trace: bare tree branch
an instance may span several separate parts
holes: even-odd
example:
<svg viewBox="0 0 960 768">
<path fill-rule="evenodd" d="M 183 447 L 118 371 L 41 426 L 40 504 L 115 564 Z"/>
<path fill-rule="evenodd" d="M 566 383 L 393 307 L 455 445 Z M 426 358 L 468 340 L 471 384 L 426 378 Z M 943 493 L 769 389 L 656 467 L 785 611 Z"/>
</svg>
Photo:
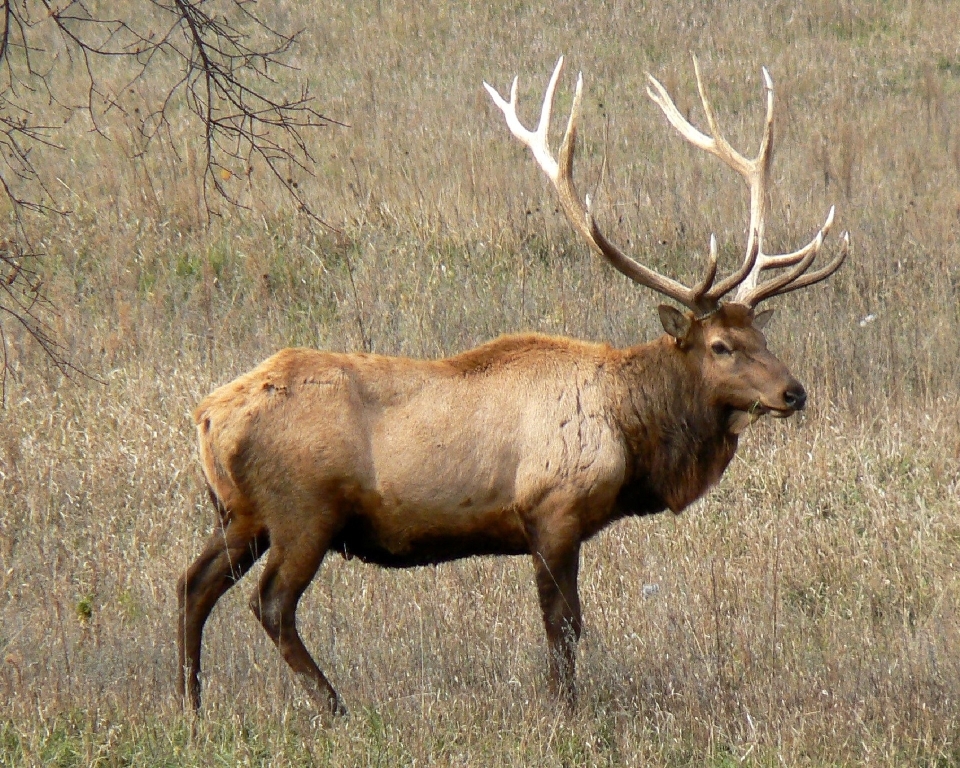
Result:
<svg viewBox="0 0 960 768">
<path fill-rule="evenodd" d="M 311 173 L 315 163 L 306 134 L 336 122 L 322 115 L 303 84 L 292 98 L 283 92 L 297 76 L 286 60 L 301 33 L 280 31 L 262 19 L 248 0 L 147 0 L 114 5 L 83 0 L 0 0 L 0 210 L 9 208 L 13 229 L 0 252 L 0 398 L 6 383 L 9 339 L 4 323 L 20 324 L 41 347 L 53 365 L 68 375 L 78 372 L 51 330 L 49 320 L 57 310 L 44 298 L 39 266 L 44 253 L 32 245 L 26 215 L 38 212 L 68 214 L 33 162 L 42 153 L 61 149 L 55 137 L 78 105 L 85 110 L 97 131 L 104 133 L 102 120 L 114 109 L 130 117 L 123 98 L 137 84 L 176 72 L 163 86 L 164 97 L 142 114 L 135 110 L 142 142 L 137 152 L 145 152 L 158 135 L 169 134 L 174 117 L 185 108 L 198 119 L 204 150 L 202 196 L 208 218 L 215 213 L 214 199 L 241 205 L 225 182 L 236 173 L 253 174 L 258 167 L 267 170 L 305 214 L 327 227 L 303 196 L 298 178 Z M 85 84 L 86 104 L 70 104 L 58 90 L 53 68 L 65 66 Z M 103 65 L 112 60 L 126 61 L 130 69 L 123 87 L 110 90 L 101 74 Z"/>
<path fill-rule="evenodd" d="M 19 252 L 16 241 L 8 240 L 0 243 L 0 348 L 0 403 L 5 402 L 7 381 L 9 372 L 8 341 L 5 325 L 10 322 L 20 326 L 40 347 L 53 366 L 68 377 L 87 374 L 69 360 L 67 352 L 46 320 L 46 316 L 56 311 L 44 294 L 44 287 L 37 263 L 38 255 Z"/>
</svg>

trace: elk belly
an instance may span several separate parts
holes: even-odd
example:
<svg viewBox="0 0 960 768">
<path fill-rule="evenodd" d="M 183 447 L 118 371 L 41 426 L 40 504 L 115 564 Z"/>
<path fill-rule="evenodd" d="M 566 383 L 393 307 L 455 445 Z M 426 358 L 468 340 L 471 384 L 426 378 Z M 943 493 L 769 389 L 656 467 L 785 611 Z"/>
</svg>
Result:
<svg viewBox="0 0 960 768">
<path fill-rule="evenodd" d="M 382 508 L 376 510 L 362 509 L 351 515 L 330 547 L 347 558 L 356 557 L 364 561 L 388 567 L 407 567 L 431 564 L 480 555 L 512 555 L 528 553 L 529 549 L 519 518 L 512 510 L 497 510 L 479 514 L 464 513 L 458 514 L 429 515 L 420 510 L 401 508 L 386 510 Z"/>
</svg>

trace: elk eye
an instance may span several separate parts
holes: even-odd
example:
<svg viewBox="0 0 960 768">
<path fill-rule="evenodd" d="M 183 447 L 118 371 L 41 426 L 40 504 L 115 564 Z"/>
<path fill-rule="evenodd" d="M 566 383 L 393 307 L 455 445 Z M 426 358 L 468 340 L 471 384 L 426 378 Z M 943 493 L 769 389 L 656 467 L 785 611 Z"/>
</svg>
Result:
<svg viewBox="0 0 960 768">
<path fill-rule="evenodd" d="M 732 351 L 728 345 L 721 341 L 714 341 L 711 346 L 712 352 L 717 355 L 728 355 L 732 354 Z"/>
</svg>

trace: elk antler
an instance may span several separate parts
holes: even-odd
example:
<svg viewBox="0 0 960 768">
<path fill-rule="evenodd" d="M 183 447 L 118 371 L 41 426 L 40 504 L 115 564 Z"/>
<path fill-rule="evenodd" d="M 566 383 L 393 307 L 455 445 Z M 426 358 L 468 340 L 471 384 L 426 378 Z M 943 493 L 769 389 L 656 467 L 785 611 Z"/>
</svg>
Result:
<svg viewBox="0 0 960 768">
<path fill-rule="evenodd" d="M 741 175 L 748 185 L 750 197 L 750 216 L 746 254 L 743 267 L 713 289 L 722 295 L 739 286 L 734 302 L 754 307 L 765 299 L 811 285 L 827 278 L 841 266 L 849 253 L 849 233 L 844 233 L 841 251 L 832 261 L 811 273 L 807 273 L 817 256 L 834 221 L 834 207 L 830 208 L 826 220 L 814 238 L 807 245 L 793 253 L 770 255 L 764 253 L 762 244 L 765 226 L 766 190 L 772 153 L 773 99 L 773 82 L 766 68 L 762 69 L 767 99 L 765 126 L 757 157 L 751 160 L 743 157 L 730 145 L 720 132 L 701 77 L 698 62 L 694 57 L 694 66 L 700 98 L 712 136 L 705 135 L 684 118 L 661 83 L 649 74 L 648 94 L 682 136 L 695 146 L 714 155 Z M 758 277 L 763 270 L 792 267 L 771 280 L 758 284 Z"/>
<path fill-rule="evenodd" d="M 561 205 L 568 219 L 595 250 L 617 269 L 633 281 L 650 288 L 686 306 L 698 314 L 706 314 L 716 309 L 720 295 L 712 288 L 717 269 L 717 251 L 715 239 L 711 238 L 710 261 L 705 278 L 692 289 L 635 261 L 610 242 L 600 231 L 591 213 L 589 196 L 584 203 L 577 194 L 572 176 L 573 161 L 583 85 L 582 72 L 578 78 L 573 104 L 566 131 L 561 144 L 559 162 L 552 156 L 548 144 L 548 134 L 555 89 L 563 64 L 561 56 L 549 81 L 541 111 L 540 123 L 534 132 L 523 127 L 516 113 L 518 78 L 514 78 L 508 103 L 492 86 L 485 82 L 484 86 L 496 104 L 501 110 L 512 133 L 531 150 L 539 165 L 553 183 L 558 193 Z M 753 264 L 751 260 L 746 266 L 747 272 Z"/>
<path fill-rule="evenodd" d="M 705 277 L 694 287 L 688 287 L 639 263 L 622 252 L 601 233 L 592 215 L 589 195 L 583 203 L 576 190 L 572 176 L 574 155 L 582 95 L 582 72 L 578 77 L 571 113 L 561 145 L 559 161 L 552 156 L 547 141 L 555 90 L 563 64 L 561 55 L 549 81 L 536 130 L 530 131 L 523 126 L 516 113 L 518 78 L 513 79 L 509 103 L 491 86 L 484 81 L 484 86 L 504 115 L 511 132 L 531 150 L 539 165 L 554 185 L 567 218 L 594 249 L 617 269 L 632 280 L 679 302 L 699 315 L 715 311 L 724 296 L 739 286 L 735 301 L 753 307 L 765 299 L 821 281 L 838 269 L 847 256 L 849 237 L 845 235 L 841 253 L 830 263 L 810 274 L 805 274 L 814 261 L 833 222 L 833 209 L 816 237 L 805 247 L 791 254 L 767 255 L 761 251 L 765 209 L 765 191 L 772 146 L 773 97 L 772 82 L 767 71 L 763 70 L 767 93 L 766 125 L 758 157 L 749 161 L 734 150 L 719 132 L 701 80 L 698 65 L 694 62 L 701 99 L 713 136 L 706 136 L 690 124 L 681 114 L 662 85 L 651 76 L 648 92 L 677 130 L 694 145 L 715 155 L 742 175 L 750 188 L 751 214 L 746 254 L 739 268 L 714 286 L 717 270 L 717 247 L 715 238 L 711 236 L 709 263 Z M 794 267 L 759 286 L 757 280 L 761 271 L 781 267 Z"/>
</svg>

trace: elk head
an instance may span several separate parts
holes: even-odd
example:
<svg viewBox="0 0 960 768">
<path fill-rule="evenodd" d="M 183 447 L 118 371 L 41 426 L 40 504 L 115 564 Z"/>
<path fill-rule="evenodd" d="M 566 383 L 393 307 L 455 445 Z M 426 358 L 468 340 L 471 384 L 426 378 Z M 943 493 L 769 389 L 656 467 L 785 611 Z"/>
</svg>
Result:
<svg viewBox="0 0 960 768">
<path fill-rule="evenodd" d="M 658 308 L 664 329 L 683 352 L 691 366 L 699 367 L 706 388 L 718 405 L 731 409 L 730 431 L 738 432 L 755 417 L 768 413 L 783 417 L 805 407 L 806 391 L 768 349 L 762 331 L 772 311 L 755 311 L 761 301 L 820 282 L 836 272 L 849 253 L 849 237 L 845 232 L 839 254 L 817 269 L 810 271 L 832 226 L 835 212 L 831 206 L 823 225 L 809 243 L 793 253 L 767 254 L 763 251 L 767 185 L 772 150 L 773 84 L 767 70 L 763 69 L 767 113 L 758 155 L 750 160 L 736 151 L 720 133 L 695 59 L 694 63 L 699 92 L 711 135 L 704 134 L 684 118 L 663 86 L 649 74 L 648 94 L 679 133 L 693 145 L 713 155 L 740 174 L 749 188 L 750 214 L 745 255 L 739 267 L 718 282 L 717 240 L 711 235 L 708 266 L 702 280 L 689 287 L 635 261 L 604 236 L 592 215 L 589 195 L 583 201 L 576 191 L 573 178 L 573 162 L 582 97 L 583 75 L 578 78 L 572 109 L 557 160 L 553 157 L 547 141 L 555 90 L 564 61 L 561 56 L 547 87 L 538 126 L 533 132 L 525 128 L 517 116 L 517 77 L 513 81 L 509 102 L 487 83 L 483 84 L 504 115 L 511 132 L 531 150 L 536 160 L 556 188 L 564 214 L 591 247 L 625 276 L 683 305 L 687 313 L 665 304 Z M 766 271 L 775 276 L 761 283 L 759 276 Z M 736 289 L 733 300 L 725 299 Z"/>
<path fill-rule="evenodd" d="M 773 314 L 772 310 L 756 312 L 751 308 L 735 303 L 725 303 L 708 316 L 698 319 L 669 305 L 660 305 L 659 312 L 663 327 L 694 372 L 694 377 L 704 383 L 704 392 L 709 393 L 710 405 L 727 412 L 729 433 L 738 434 L 757 418 L 768 413 L 778 418 L 786 417 L 805 407 L 807 397 L 805 389 L 790 373 L 784 364 L 768 350 L 762 330 Z"/>
</svg>

